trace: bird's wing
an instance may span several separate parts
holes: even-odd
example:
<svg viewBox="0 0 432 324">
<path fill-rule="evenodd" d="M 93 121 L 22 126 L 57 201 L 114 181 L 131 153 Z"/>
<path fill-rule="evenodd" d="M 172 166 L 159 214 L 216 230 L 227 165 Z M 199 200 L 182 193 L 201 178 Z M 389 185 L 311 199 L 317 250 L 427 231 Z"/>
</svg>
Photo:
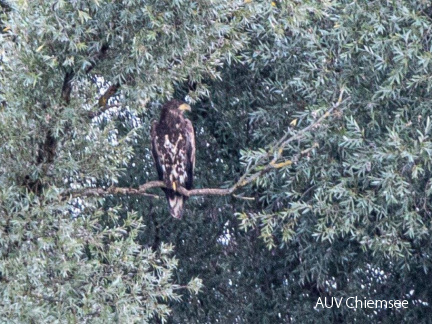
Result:
<svg viewBox="0 0 432 324">
<path fill-rule="evenodd" d="M 195 150 L 196 152 L 195 139 L 194 130 L 191 121 L 187 119 L 185 119 L 185 124 L 186 126 L 185 131 L 187 136 L 186 145 L 186 160 L 187 158 L 186 164 L 187 180 L 185 184 L 185 185 L 188 190 L 192 189 L 193 183 L 193 174 L 195 166 Z"/>
<path fill-rule="evenodd" d="M 159 180 L 163 180 L 163 172 L 162 165 L 160 159 L 161 153 L 158 148 L 157 137 L 157 133 L 156 129 L 158 125 L 158 121 L 154 121 L 152 124 L 151 130 L 152 150 L 153 159 L 154 159 L 158 174 Z"/>
</svg>

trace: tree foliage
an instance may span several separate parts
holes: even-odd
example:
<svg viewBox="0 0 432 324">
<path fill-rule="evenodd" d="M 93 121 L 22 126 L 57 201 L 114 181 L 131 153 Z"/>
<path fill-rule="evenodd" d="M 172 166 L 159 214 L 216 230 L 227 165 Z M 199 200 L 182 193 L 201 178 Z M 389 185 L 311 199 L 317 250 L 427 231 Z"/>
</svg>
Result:
<svg viewBox="0 0 432 324">
<path fill-rule="evenodd" d="M 223 1 L 62 0 L 36 1 L 0 1 L 0 277 L 1 315 L 10 322 L 134 322 L 167 321 L 175 323 L 277 323 L 421 321 L 429 317 L 432 292 L 427 279 L 431 266 L 431 114 L 432 5 L 420 0 L 370 1 Z M 152 189 L 151 195 L 119 194 L 112 190 L 97 198 L 79 194 L 91 188 L 135 188 L 157 178 L 150 152 L 149 128 L 163 102 L 173 97 L 190 101 L 197 142 L 196 188 L 235 188 L 234 195 L 190 197 L 182 221 L 171 219 L 160 190 Z M 318 297 L 351 297 L 374 299 L 408 299 L 409 309 L 315 309 Z"/>
</svg>

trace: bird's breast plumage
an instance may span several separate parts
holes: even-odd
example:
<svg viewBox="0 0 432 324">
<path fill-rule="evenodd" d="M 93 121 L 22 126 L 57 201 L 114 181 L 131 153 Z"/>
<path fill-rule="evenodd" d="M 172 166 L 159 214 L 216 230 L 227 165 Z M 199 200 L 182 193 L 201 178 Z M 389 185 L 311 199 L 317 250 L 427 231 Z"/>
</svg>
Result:
<svg viewBox="0 0 432 324">
<path fill-rule="evenodd" d="M 164 127 L 158 127 L 157 140 L 158 149 L 161 153 L 160 160 L 164 171 L 163 180 L 168 187 L 172 188 L 174 183 L 184 186 L 188 177 L 186 167 L 186 141 L 187 135 L 184 127 L 181 127 L 181 122 L 176 122 L 173 126 L 167 125 Z"/>
</svg>

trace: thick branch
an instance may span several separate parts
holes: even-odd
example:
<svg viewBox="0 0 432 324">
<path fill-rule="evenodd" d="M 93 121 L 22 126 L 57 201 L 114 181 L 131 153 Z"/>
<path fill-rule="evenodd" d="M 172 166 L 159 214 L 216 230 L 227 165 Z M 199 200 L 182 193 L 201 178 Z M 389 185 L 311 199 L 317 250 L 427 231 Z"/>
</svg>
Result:
<svg viewBox="0 0 432 324">
<path fill-rule="evenodd" d="M 53 163 L 55 157 L 57 146 L 57 141 L 50 128 L 47 132 L 45 140 L 43 144 L 39 148 L 37 160 L 38 164 L 43 162 L 47 164 Z M 70 99 L 72 88 L 72 80 L 74 76 L 74 72 L 72 70 L 65 73 L 64 79 L 62 87 L 61 98 L 64 104 L 68 105 L 70 103 Z"/>
<path fill-rule="evenodd" d="M 146 193 L 149 189 L 158 187 L 161 188 L 167 188 L 163 181 L 151 181 L 142 185 L 137 188 L 128 188 L 110 187 L 106 189 L 100 188 L 87 188 L 80 190 L 70 190 L 65 193 L 64 192 L 64 196 L 71 195 L 72 197 L 91 196 L 102 196 L 119 194 L 128 195 L 140 195 L 149 196 L 155 198 L 160 198 L 159 196 L 152 194 Z M 232 193 L 235 189 L 234 187 L 226 189 L 211 188 L 186 190 L 186 188 L 182 187 L 178 187 L 176 191 L 187 197 L 193 196 L 206 195 L 228 195 Z"/>
<path fill-rule="evenodd" d="M 113 96 L 114 96 L 117 91 L 120 87 L 121 86 L 117 83 L 118 84 L 111 85 L 105 92 L 98 100 L 98 102 L 99 110 L 95 112 L 89 112 L 88 116 L 89 118 L 93 118 L 99 116 L 111 107 L 111 106 L 107 104 L 109 99 Z"/>
<path fill-rule="evenodd" d="M 148 194 L 147 191 L 152 188 L 157 187 L 164 187 L 163 181 L 151 181 L 143 185 L 138 188 L 128 188 L 110 187 L 105 189 L 103 188 L 89 188 L 74 190 L 69 190 L 64 193 L 63 196 L 81 197 L 82 196 L 102 196 L 119 194 L 128 195 L 140 195 L 149 196 L 155 198 L 160 198 L 159 196 L 152 194 Z"/>
<path fill-rule="evenodd" d="M 66 71 L 62 88 L 62 94 L 61 94 L 63 102 L 67 104 L 71 103 L 70 102 L 70 98 L 72 89 L 72 83 L 71 83 L 74 76 L 74 72 L 72 70 L 67 72 Z"/>
</svg>

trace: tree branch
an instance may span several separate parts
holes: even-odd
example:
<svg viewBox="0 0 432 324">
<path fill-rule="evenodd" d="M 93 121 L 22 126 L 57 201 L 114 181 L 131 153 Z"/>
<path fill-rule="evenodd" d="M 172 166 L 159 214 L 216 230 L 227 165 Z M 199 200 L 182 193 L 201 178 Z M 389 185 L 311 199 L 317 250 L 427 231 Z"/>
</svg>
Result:
<svg viewBox="0 0 432 324">
<path fill-rule="evenodd" d="M 76 197 L 89 196 L 102 196 L 119 194 L 126 195 L 140 195 L 147 196 L 158 199 L 160 198 L 160 196 L 152 194 L 147 193 L 148 190 L 155 187 L 166 187 L 162 181 L 151 181 L 137 188 L 113 187 L 109 187 L 105 189 L 103 188 L 92 188 L 74 189 L 68 190 L 62 194 L 65 196 L 71 196 L 72 198 Z"/>
<path fill-rule="evenodd" d="M 44 143 L 40 145 L 38 152 L 37 160 L 38 164 L 45 163 L 45 172 L 48 164 L 53 163 L 56 153 L 57 146 L 58 142 L 56 138 L 55 138 L 51 129 L 49 129 L 46 134 L 46 137 Z M 61 94 L 61 99 L 63 103 L 67 105 L 70 103 L 70 99 L 72 88 L 72 80 L 74 76 L 73 69 L 65 73 Z"/>
<path fill-rule="evenodd" d="M 94 112 L 89 112 L 88 115 L 89 118 L 93 118 L 99 116 L 110 108 L 111 108 L 111 105 L 107 105 L 109 99 L 113 96 L 114 96 L 117 91 L 120 87 L 121 86 L 117 83 L 110 86 L 109 87 L 105 92 L 98 100 L 98 105 L 100 109 L 98 111 Z"/>
<path fill-rule="evenodd" d="M 63 101 L 68 105 L 70 103 L 70 99 L 72 88 L 72 83 L 71 83 L 74 76 L 74 74 L 73 70 L 70 70 L 65 73 L 64 81 L 63 83 L 61 96 Z"/>
<path fill-rule="evenodd" d="M 102 188 L 89 188 L 74 190 L 69 190 L 62 195 L 65 196 L 79 197 L 86 196 L 102 196 L 119 194 L 128 195 L 139 195 L 148 196 L 159 199 L 160 196 L 152 194 L 147 193 L 148 190 L 152 188 L 167 188 L 163 181 L 150 181 L 136 188 L 110 187 L 106 189 Z M 193 196 L 206 195 L 227 195 L 232 193 L 236 188 L 233 187 L 226 189 L 211 188 L 187 190 L 186 188 L 182 187 L 178 187 L 176 191 L 187 197 Z"/>
</svg>

